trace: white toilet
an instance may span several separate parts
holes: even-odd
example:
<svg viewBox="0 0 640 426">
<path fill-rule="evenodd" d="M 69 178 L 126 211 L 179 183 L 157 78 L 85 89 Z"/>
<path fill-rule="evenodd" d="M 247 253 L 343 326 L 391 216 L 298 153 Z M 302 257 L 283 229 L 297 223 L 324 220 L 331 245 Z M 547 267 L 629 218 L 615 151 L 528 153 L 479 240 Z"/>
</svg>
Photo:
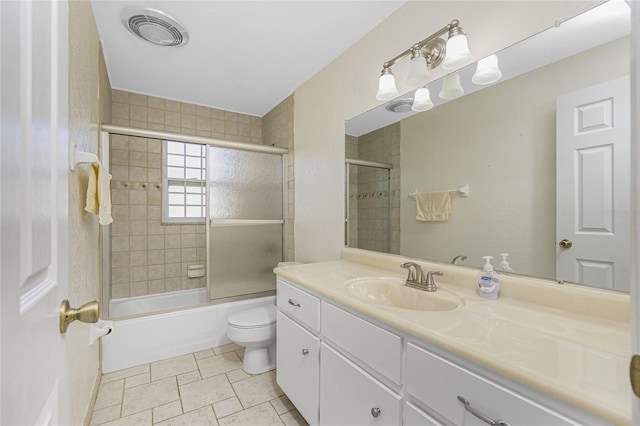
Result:
<svg viewBox="0 0 640 426">
<path fill-rule="evenodd" d="M 227 336 L 235 343 L 245 347 L 243 366 L 243 370 L 250 374 L 260 374 L 275 369 L 276 365 L 276 305 L 270 304 L 236 312 L 229 316 L 227 320 L 228 325 L 227 330 Z"/>
</svg>

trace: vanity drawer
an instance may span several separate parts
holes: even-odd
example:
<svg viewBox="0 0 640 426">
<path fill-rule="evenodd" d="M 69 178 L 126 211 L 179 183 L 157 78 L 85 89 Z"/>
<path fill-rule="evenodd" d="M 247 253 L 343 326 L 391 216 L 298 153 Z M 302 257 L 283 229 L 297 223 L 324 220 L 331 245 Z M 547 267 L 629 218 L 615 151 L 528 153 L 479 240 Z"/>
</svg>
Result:
<svg viewBox="0 0 640 426">
<path fill-rule="evenodd" d="M 319 332 L 319 323 L 320 303 L 319 299 L 300 289 L 278 278 L 277 283 L 277 305 L 279 309 L 294 318 L 299 322 L 305 325 L 314 331 Z"/>
<path fill-rule="evenodd" d="M 493 420 L 501 420 L 510 425 L 567 425 L 578 424 L 569 419 L 492 382 L 412 344 L 407 344 L 406 388 L 408 393 L 453 423 L 459 425 L 487 425 L 465 408 L 463 402 L 459 401 L 458 396 L 466 399 L 469 403 L 469 407 L 478 411 Z"/>
<path fill-rule="evenodd" d="M 323 336 L 387 378 L 397 385 L 401 385 L 402 339 L 398 336 L 354 315 L 323 301 L 322 305 L 321 330 Z"/>
</svg>

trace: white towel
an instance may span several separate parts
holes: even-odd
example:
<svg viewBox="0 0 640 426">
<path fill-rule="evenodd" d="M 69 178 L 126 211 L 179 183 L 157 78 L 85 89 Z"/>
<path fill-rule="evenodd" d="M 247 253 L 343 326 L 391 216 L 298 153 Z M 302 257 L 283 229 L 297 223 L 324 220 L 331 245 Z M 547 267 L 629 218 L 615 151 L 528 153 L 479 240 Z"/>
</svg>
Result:
<svg viewBox="0 0 640 426">
<path fill-rule="evenodd" d="M 449 191 L 421 193 L 416 194 L 416 204 L 417 210 L 416 219 L 420 221 L 444 221 L 448 220 L 452 212 L 451 205 L 451 196 Z"/>
<path fill-rule="evenodd" d="M 113 222 L 111 212 L 110 181 L 112 177 L 108 172 L 105 167 L 102 166 L 100 162 L 93 162 L 89 170 L 89 180 L 88 184 L 85 211 L 99 215 L 99 223 L 102 225 L 107 225 Z"/>
</svg>

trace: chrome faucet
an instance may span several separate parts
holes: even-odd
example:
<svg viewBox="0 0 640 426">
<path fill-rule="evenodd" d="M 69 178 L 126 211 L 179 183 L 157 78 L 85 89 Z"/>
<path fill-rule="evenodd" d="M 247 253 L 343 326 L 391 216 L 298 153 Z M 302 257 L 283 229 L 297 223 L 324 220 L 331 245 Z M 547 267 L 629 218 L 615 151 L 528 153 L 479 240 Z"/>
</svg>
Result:
<svg viewBox="0 0 640 426">
<path fill-rule="evenodd" d="M 433 278 L 433 275 L 443 276 L 443 272 L 439 271 L 429 271 L 426 275 L 419 264 L 412 262 L 408 262 L 401 265 L 401 268 L 408 270 L 408 276 L 405 285 L 414 288 L 430 292 L 436 292 L 437 287 Z"/>
<path fill-rule="evenodd" d="M 463 261 L 467 260 L 467 256 L 465 255 L 457 255 L 452 259 L 451 263 L 455 265 L 458 264 L 459 261 Z"/>
</svg>

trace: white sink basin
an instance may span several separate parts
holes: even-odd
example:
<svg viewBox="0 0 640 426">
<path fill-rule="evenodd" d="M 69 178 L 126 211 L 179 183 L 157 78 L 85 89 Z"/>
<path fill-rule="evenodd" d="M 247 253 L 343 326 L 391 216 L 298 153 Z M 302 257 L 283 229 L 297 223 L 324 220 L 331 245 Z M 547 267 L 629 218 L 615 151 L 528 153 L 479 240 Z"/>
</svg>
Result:
<svg viewBox="0 0 640 426">
<path fill-rule="evenodd" d="M 402 309 L 425 311 L 445 311 L 454 309 L 464 304 L 463 299 L 445 290 L 439 289 L 435 292 L 429 292 L 405 286 L 405 280 L 397 278 L 385 277 L 362 277 L 352 279 L 345 281 L 345 291 L 351 296 L 369 303 Z"/>
</svg>

